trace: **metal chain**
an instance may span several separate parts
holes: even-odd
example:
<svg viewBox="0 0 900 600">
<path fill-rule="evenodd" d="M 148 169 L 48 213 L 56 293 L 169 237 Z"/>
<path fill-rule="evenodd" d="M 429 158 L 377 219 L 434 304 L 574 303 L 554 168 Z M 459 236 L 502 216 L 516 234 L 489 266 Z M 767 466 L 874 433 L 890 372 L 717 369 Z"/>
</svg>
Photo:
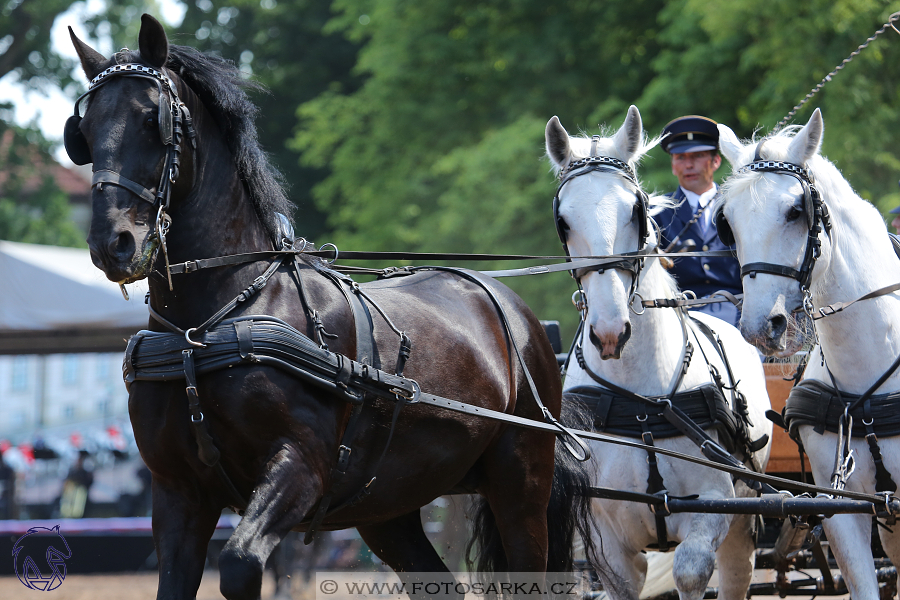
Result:
<svg viewBox="0 0 900 600">
<path fill-rule="evenodd" d="M 894 26 L 894 22 L 900 18 L 900 12 L 895 12 L 889 17 L 889 21 L 886 23 L 837 66 L 836 68 L 827 75 L 807 94 L 805 98 L 790 111 L 775 127 L 774 131 L 781 130 L 787 123 L 805 103 L 809 100 L 829 81 L 866 47 L 880 35 L 886 31 L 889 27 L 900 35 L 900 31 Z"/>
</svg>

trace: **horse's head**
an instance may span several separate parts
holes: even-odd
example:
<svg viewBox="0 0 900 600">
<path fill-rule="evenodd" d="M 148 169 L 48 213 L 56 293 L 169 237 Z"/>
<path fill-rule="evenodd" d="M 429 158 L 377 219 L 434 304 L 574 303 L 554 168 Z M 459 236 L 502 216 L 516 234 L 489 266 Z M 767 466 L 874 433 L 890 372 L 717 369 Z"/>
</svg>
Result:
<svg viewBox="0 0 900 600">
<path fill-rule="evenodd" d="M 556 223 L 561 240 L 571 255 L 606 255 L 634 252 L 645 247 L 650 231 L 647 200 L 634 174 L 634 165 L 645 149 L 640 112 L 631 105 L 624 123 L 613 137 L 570 137 L 556 116 L 549 120 L 545 131 L 546 151 L 561 181 L 554 204 Z M 636 260 L 614 268 L 585 270 L 575 273 L 588 297 L 586 324 L 589 338 L 603 359 L 619 358 L 623 347 L 631 335 L 629 304 L 632 300 L 638 264 Z M 631 271 L 622 266 L 634 267 Z"/>
<path fill-rule="evenodd" d="M 805 296 L 823 270 L 822 263 L 829 261 L 830 247 L 826 233 L 830 227 L 830 217 L 815 185 L 815 179 L 808 163 L 823 160 L 817 156 L 822 142 L 823 120 L 818 108 L 804 127 L 774 134 L 757 143 L 742 144 L 728 126 L 719 125 L 721 150 L 733 167 L 733 173 L 721 190 L 721 198 L 716 209 L 716 221 L 720 236 L 727 242 L 733 235 L 742 269 L 744 297 L 740 326 L 743 336 L 767 355 L 789 356 L 799 350 L 803 342 L 803 335 L 793 316 L 803 309 Z"/>
<path fill-rule="evenodd" d="M 66 147 L 72 160 L 78 164 L 93 163 L 92 217 L 88 241 L 93 262 L 110 280 L 126 283 L 146 277 L 152 267 L 153 258 L 167 227 L 166 206 L 176 182 L 182 187 L 190 180 L 191 156 L 187 143 L 182 144 L 182 132 L 190 128 L 190 114 L 179 96 L 174 76 L 165 69 L 169 49 L 167 37 L 160 23 L 148 15 L 143 15 L 139 39 L 139 52 L 123 51 L 108 60 L 79 39 L 70 31 L 70 35 L 90 84 L 86 111 L 80 117 L 81 99 L 77 102 L 75 115 L 66 124 L 65 137 Z M 186 162 L 179 182 L 179 157 Z"/>
</svg>

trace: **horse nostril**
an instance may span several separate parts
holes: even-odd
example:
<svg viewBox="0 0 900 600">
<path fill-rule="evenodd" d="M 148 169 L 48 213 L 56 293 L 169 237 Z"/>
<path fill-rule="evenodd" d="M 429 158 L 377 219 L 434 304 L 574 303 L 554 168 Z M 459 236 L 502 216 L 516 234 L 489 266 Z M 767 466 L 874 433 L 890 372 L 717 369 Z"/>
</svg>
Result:
<svg viewBox="0 0 900 600">
<path fill-rule="evenodd" d="M 134 238 L 132 234 L 128 232 L 122 232 L 111 241 L 108 248 L 111 255 L 123 260 L 129 259 L 133 256 L 135 248 Z"/>
<path fill-rule="evenodd" d="M 785 332 L 787 325 L 787 318 L 783 315 L 777 315 L 769 319 L 769 332 L 771 338 L 780 338 Z"/>
</svg>

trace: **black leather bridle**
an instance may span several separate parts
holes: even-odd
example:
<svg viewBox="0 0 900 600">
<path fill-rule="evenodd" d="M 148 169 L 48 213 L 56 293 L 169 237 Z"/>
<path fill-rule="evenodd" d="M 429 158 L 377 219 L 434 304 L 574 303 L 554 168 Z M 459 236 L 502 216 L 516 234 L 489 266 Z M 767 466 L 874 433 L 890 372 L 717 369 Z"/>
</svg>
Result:
<svg viewBox="0 0 900 600">
<path fill-rule="evenodd" d="M 596 134 L 592 139 L 590 156 L 573 162 L 566 166 L 559 174 L 560 183 L 553 199 L 553 216 L 558 236 L 566 256 L 571 257 L 567 244 L 566 224 L 559 214 L 560 194 L 565 184 L 577 177 L 596 171 L 616 174 L 621 176 L 630 184 L 637 199 L 633 212 L 633 218 L 638 220 L 638 249 L 633 258 L 629 257 L 595 266 L 572 270 L 571 275 L 577 282 L 579 290 L 575 295 L 580 295 L 583 304 L 585 296 L 581 283 L 581 278 L 591 272 L 602 273 L 609 269 L 619 269 L 631 273 L 632 281 L 629 293 L 629 306 L 631 306 L 635 295 L 645 258 L 652 250 L 646 247 L 649 231 L 648 227 L 649 203 L 647 195 L 640 187 L 633 169 L 624 161 L 616 158 L 596 155 L 597 146 L 601 138 Z"/>
<path fill-rule="evenodd" d="M 829 235 L 831 230 L 831 221 L 828 209 L 815 186 L 812 175 L 808 169 L 794 163 L 761 159 L 761 151 L 765 141 L 758 143 L 753 162 L 739 169 L 736 174 L 751 172 L 768 172 L 793 177 L 799 181 L 803 190 L 803 209 L 805 213 L 808 231 L 806 247 L 799 269 L 793 267 L 765 262 L 749 263 L 741 266 L 741 277 L 748 275 L 752 278 L 758 273 L 772 274 L 797 280 L 803 292 L 808 291 L 812 272 L 815 262 L 821 253 L 821 241 L 818 235 L 824 230 Z M 721 207 L 714 217 L 720 239 L 729 246 L 735 243 L 733 233 Z"/>
<path fill-rule="evenodd" d="M 66 121 L 64 132 L 64 144 L 70 158 L 77 166 L 94 162 L 90 148 L 80 128 L 82 118 L 79 111 L 80 102 L 115 77 L 128 77 L 148 79 L 157 84 L 159 103 L 158 123 L 160 138 L 166 149 L 164 167 L 155 191 L 127 178 L 115 171 L 107 169 L 93 170 L 92 188 L 106 184 L 119 186 L 128 190 L 157 209 L 155 228 L 151 236 L 157 239 L 163 250 L 170 290 L 173 286 L 169 272 L 165 235 L 171 223 L 171 217 L 167 214 L 172 188 L 179 175 L 183 136 L 182 122 L 186 128 L 192 149 L 196 150 L 196 136 L 190 112 L 178 95 L 173 80 L 163 71 L 135 63 L 124 63 L 109 67 L 91 80 L 88 91 L 81 95 L 75 102 L 74 114 Z"/>
</svg>

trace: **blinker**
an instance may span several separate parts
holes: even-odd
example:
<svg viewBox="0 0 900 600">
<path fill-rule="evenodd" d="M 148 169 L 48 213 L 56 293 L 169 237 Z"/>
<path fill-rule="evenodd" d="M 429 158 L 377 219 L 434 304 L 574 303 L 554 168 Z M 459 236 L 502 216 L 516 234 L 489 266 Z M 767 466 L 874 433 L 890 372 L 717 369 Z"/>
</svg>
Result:
<svg viewBox="0 0 900 600">
<path fill-rule="evenodd" d="M 69 117 L 66 122 L 64 128 L 64 145 L 68 155 L 74 164 L 82 166 L 93 162 L 91 152 L 83 133 L 80 130 L 81 117 L 76 114 Z"/>
</svg>

